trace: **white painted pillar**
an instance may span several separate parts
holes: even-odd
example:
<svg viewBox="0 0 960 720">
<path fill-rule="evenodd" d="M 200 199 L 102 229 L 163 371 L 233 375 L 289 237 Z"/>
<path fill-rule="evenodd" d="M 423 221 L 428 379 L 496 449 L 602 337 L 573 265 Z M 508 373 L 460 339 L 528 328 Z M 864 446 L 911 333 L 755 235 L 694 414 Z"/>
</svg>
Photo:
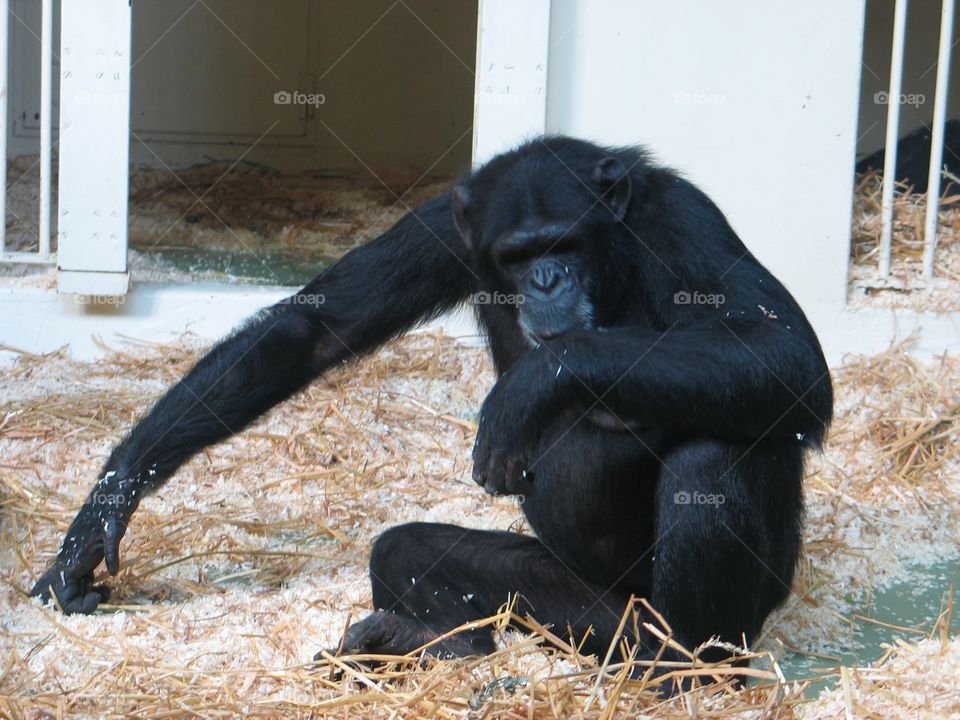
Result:
<svg viewBox="0 0 960 720">
<path fill-rule="evenodd" d="M 127 292 L 127 223 L 130 77 L 131 5 L 126 1 L 68 0 L 62 3 L 61 19 L 59 187 L 59 291 L 63 293 L 121 295 Z"/>
<path fill-rule="evenodd" d="M 479 165 L 498 153 L 544 132 L 546 115 L 547 58 L 549 46 L 550 0 L 480 0 L 476 72 L 473 155 L 474 165 Z"/>
</svg>

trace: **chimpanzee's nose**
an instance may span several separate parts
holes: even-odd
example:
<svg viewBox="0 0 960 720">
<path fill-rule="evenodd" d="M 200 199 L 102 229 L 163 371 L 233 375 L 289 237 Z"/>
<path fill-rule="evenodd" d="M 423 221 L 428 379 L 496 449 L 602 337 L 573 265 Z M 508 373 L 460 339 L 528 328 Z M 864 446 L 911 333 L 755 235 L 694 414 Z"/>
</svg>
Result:
<svg viewBox="0 0 960 720">
<path fill-rule="evenodd" d="M 545 264 L 541 263 L 534 266 L 531 271 L 531 283 L 534 288 L 544 293 L 549 293 L 555 288 L 560 280 L 560 274 L 557 267 L 552 264 Z"/>
</svg>

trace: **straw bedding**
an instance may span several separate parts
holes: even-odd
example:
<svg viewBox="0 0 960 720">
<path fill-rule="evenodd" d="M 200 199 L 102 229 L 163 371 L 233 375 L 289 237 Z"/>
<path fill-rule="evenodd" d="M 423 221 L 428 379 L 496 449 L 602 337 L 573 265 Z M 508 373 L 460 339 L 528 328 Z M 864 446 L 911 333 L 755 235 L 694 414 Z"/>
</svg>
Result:
<svg viewBox="0 0 960 720">
<path fill-rule="evenodd" d="M 642 681 L 626 681 L 618 648 L 607 658 L 580 658 L 559 628 L 503 633 L 500 652 L 489 658 L 419 664 L 414 659 L 378 672 L 308 663 L 316 651 L 335 646 L 348 616 L 360 617 L 370 608 L 366 561 L 373 538 L 385 526 L 418 518 L 524 532 L 522 517 L 511 499 L 489 499 L 469 478 L 474 415 L 494 376 L 482 350 L 425 332 L 395 343 L 361 364 L 328 375 L 257 423 L 251 430 L 195 457 L 160 494 L 145 500 L 121 548 L 123 565 L 110 606 L 93 617 L 65 617 L 23 596 L 52 554 L 110 448 L 140 413 L 193 363 L 205 344 L 189 335 L 167 346 L 120 342 L 96 363 L 73 362 L 65 351 L 46 356 L 22 355 L 0 374 L 0 715 L 14 717 L 284 717 L 483 718 L 718 717 L 918 716 L 914 708 L 932 707 L 938 716 L 960 711 L 960 697 L 947 678 L 956 677 L 960 653 L 950 607 L 918 636 L 932 639 L 892 648 L 884 666 L 844 672 L 838 687 L 807 707 L 799 683 L 777 681 L 783 648 L 828 654 L 857 642 L 848 616 L 875 588 L 902 576 L 909 564 L 955 555 L 960 517 L 960 452 L 956 437 L 960 411 L 960 374 L 953 359 L 920 366 L 899 347 L 879 357 L 854 359 L 836 370 L 838 414 L 826 455 L 813 461 L 806 487 L 809 514 L 804 555 L 791 599 L 768 623 L 754 665 L 760 687 L 743 691 L 697 691 L 675 701 L 659 701 Z"/>
</svg>

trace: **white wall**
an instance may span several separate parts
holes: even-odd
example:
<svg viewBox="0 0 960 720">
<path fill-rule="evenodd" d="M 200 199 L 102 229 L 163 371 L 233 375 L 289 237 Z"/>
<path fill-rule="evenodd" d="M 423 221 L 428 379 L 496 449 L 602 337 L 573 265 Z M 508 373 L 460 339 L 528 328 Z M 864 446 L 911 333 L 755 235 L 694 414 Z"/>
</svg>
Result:
<svg viewBox="0 0 960 720">
<path fill-rule="evenodd" d="M 591 138 L 613 144 L 646 143 L 661 161 L 682 171 L 716 200 L 748 247 L 787 285 L 822 329 L 845 303 L 863 16 L 863 0 L 813 0 L 771 3 L 760 0 L 553 0 L 547 107 L 547 130 Z"/>
<path fill-rule="evenodd" d="M 457 173 L 469 167 L 478 12 L 478 0 L 254 0 L 138 0 L 133 5 L 131 135 L 131 159 L 137 165 L 184 167 L 212 158 L 227 159 L 240 157 L 291 172 L 310 169 L 367 174 L 364 163 L 380 174 L 431 169 L 436 174 Z M 40 0 L 9 0 L 19 19 L 11 19 L 11 155 L 38 153 Z M 322 94 L 326 102 L 316 107 L 274 104 L 274 94 L 280 91 Z M 58 90 L 59 62 L 54 58 L 54 97 Z M 59 12 L 54 21 L 55 46 L 59 47 Z"/>
</svg>

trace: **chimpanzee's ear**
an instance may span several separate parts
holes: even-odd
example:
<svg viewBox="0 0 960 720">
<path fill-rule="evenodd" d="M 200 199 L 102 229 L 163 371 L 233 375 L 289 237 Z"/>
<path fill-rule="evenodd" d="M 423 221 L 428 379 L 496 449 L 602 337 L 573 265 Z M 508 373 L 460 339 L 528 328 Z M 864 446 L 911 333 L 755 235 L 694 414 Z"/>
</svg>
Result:
<svg viewBox="0 0 960 720">
<path fill-rule="evenodd" d="M 473 240 L 469 223 L 466 217 L 471 203 L 471 193 L 467 188 L 461 185 L 457 185 L 451 192 L 451 201 L 454 223 L 465 245 L 471 250 L 473 250 Z"/>
<path fill-rule="evenodd" d="M 631 179 L 629 173 L 620 160 L 609 155 L 598 162 L 592 174 L 592 179 L 598 186 L 602 200 L 615 216 L 618 221 L 624 218 L 631 195 Z"/>
</svg>

